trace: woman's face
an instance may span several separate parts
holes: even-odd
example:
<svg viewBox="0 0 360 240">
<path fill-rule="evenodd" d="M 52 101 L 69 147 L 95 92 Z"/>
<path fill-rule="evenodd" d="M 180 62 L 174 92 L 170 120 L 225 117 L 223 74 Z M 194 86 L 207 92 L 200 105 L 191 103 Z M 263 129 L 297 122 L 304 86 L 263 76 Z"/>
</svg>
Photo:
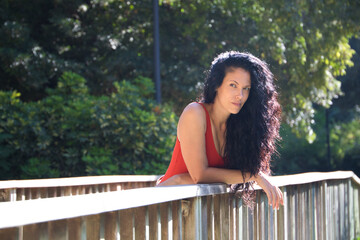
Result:
<svg viewBox="0 0 360 240">
<path fill-rule="evenodd" d="M 244 69 L 240 68 L 231 67 L 226 70 L 225 76 L 221 85 L 217 90 L 217 93 L 214 102 L 218 101 L 223 108 L 232 114 L 237 114 L 241 109 L 247 100 L 250 92 L 251 84 L 251 80 L 250 73 Z"/>
</svg>

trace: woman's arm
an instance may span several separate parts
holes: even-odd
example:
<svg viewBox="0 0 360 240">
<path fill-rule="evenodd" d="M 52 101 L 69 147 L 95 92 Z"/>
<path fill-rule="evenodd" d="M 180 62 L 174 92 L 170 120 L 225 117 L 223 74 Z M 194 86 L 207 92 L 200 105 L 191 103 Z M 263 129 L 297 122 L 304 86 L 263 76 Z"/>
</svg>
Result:
<svg viewBox="0 0 360 240">
<path fill-rule="evenodd" d="M 253 175 L 250 179 L 250 174 L 242 175 L 241 171 L 222 168 L 209 167 L 206 152 L 206 143 L 205 139 L 206 125 L 206 113 L 202 106 L 196 103 L 192 103 L 186 107 L 180 117 L 177 129 L 177 135 L 180 142 L 182 155 L 183 155 L 184 161 L 191 177 L 194 183 L 208 183 L 221 182 L 231 184 L 246 182 L 255 180 Z"/>
<path fill-rule="evenodd" d="M 180 142 L 182 154 L 189 173 L 190 174 L 184 174 L 176 175 L 163 182 L 160 186 L 184 184 L 209 183 L 222 183 L 233 184 L 251 181 L 256 181 L 260 187 L 262 187 L 268 196 L 269 202 L 276 209 L 282 201 L 282 195 L 280 190 L 271 184 L 269 177 L 261 173 L 255 176 L 250 177 L 249 173 L 242 174 L 240 170 L 234 170 L 230 169 L 209 167 L 206 152 L 205 134 L 206 130 L 206 117 L 205 112 L 201 105 L 194 103 L 187 106 L 180 117 L 177 130 L 177 135 Z"/>
<path fill-rule="evenodd" d="M 175 175 L 171 177 L 165 181 L 158 184 L 155 186 L 165 186 L 176 185 L 180 185 L 195 184 L 190 175 L 191 174 L 185 173 L 181 174 Z"/>
<path fill-rule="evenodd" d="M 267 196 L 269 205 L 273 206 L 274 209 L 279 209 L 281 203 L 282 206 L 283 204 L 283 195 L 279 188 L 273 185 L 270 181 L 271 177 L 266 175 L 261 172 L 256 176 L 254 176 L 254 181 L 263 189 Z M 185 174 L 181 174 L 175 175 L 163 182 L 157 185 L 158 186 L 182 185 L 191 184 L 195 184 L 191 177 L 189 173 L 183 173 Z"/>
</svg>

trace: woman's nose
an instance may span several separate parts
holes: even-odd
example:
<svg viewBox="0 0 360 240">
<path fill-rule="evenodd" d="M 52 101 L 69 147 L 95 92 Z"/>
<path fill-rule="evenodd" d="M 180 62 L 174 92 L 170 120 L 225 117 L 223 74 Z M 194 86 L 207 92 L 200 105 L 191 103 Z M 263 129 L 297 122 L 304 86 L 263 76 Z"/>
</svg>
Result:
<svg viewBox="0 0 360 240">
<path fill-rule="evenodd" d="M 243 96 L 243 91 L 241 90 L 236 96 L 237 99 L 241 100 Z"/>
</svg>

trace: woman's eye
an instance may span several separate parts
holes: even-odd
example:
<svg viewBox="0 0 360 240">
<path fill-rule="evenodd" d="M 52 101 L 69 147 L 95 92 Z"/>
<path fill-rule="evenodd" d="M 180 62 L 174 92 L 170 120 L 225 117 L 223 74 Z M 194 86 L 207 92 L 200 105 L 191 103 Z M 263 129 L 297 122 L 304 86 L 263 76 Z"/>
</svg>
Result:
<svg viewBox="0 0 360 240">
<path fill-rule="evenodd" d="M 245 88 L 245 90 L 250 91 L 250 89 L 252 88 L 249 87 Z"/>
<path fill-rule="evenodd" d="M 230 84 L 231 87 L 236 88 L 236 85 L 234 84 Z"/>
</svg>

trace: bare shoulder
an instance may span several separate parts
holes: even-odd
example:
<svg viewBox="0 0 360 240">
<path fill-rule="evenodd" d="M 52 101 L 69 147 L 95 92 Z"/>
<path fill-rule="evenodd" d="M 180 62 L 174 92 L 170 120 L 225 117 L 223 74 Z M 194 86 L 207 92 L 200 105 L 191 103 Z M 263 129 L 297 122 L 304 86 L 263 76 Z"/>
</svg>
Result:
<svg viewBox="0 0 360 240">
<path fill-rule="evenodd" d="M 205 122 L 202 120 L 206 119 L 206 117 L 204 109 L 199 103 L 193 102 L 186 106 L 181 115 L 180 118 L 187 119 L 195 120 L 196 122 L 200 121 L 201 122 Z"/>
<path fill-rule="evenodd" d="M 194 102 L 186 106 L 181 115 L 179 121 L 178 126 L 178 135 L 182 135 L 180 134 L 179 133 L 179 129 L 181 132 L 186 129 L 190 131 L 194 131 L 199 132 L 197 131 L 205 132 L 206 128 L 206 114 L 203 107 L 198 103 Z"/>
</svg>

